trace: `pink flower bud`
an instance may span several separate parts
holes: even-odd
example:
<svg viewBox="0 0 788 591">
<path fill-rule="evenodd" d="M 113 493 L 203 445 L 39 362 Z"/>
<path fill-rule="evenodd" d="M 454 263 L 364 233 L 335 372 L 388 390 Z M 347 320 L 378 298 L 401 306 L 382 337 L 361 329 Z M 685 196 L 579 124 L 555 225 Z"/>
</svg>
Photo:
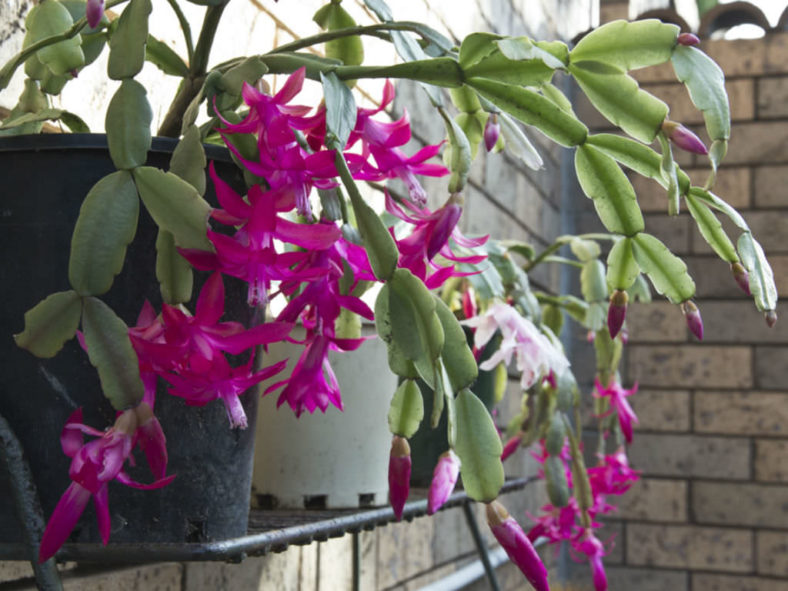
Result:
<svg viewBox="0 0 788 591">
<path fill-rule="evenodd" d="M 708 150 L 700 139 L 691 131 L 679 123 L 666 119 L 662 125 L 662 129 L 670 140 L 678 147 L 686 151 L 698 154 L 704 155 L 708 154 Z"/>
<path fill-rule="evenodd" d="M 102 18 L 104 13 L 104 0 L 87 0 L 86 11 L 86 18 L 90 28 L 94 28 L 98 25 Z"/>
<path fill-rule="evenodd" d="M 476 302 L 475 293 L 472 287 L 469 287 L 462 295 L 462 308 L 465 319 L 477 316 L 478 310 Z"/>
<path fill-rule="evenodd" d="M 410 447 L 406 439 L 400 436 L 395 435 L 392 441 L 392 445 L 390 455 L 388 479 L 389 479 L 389 489 L 390 503 L 394 512 L 396 519 L 401 521 L 404 506 L 409 494 L 409 488 L 411 469 L 411 465 Z"/>
<path fill-rule="evenodd" d="M 616 289 L 610 299 L 607 320 L 608 327 L 611 338 L 615 338 L 621 329 L 625 319 L 627 309 L 628 295 L 625 291 Z"/>
<path fill-rule="evenodd" d="M 462 214 L 462 207 L 457 203 L 457 199 L 451 198 L 441 209 L 435 213 L 437 216 L 437 220 L 428 239 L 427 248 L 427 258 L 431 260 L 447 243 L 449 238 L 454 230 Z"/>
<path fill-rule="evenodd" d="M 682 312 L 684 313 L 688 328 L 699 340 L 703 340 L 703 324 L 700 312 L 696 305 L 692 301 L 688 300 L 681 304 Z"/>
<path fill-rule="evenodd" d="M 773 328 L 776 324 L 778 318 L 775 310 L 768 310 L 764 315 L 766 323 L 769 328 Z"/>
<path fill-rule="evenodd" d="M 161 479 L 165 477 L 168 458 L 166 446 L 166 438 L 163 432 L 161 425 L 150 407 L 146 402 L 142 402 L 135 409 L 139 423 L 136 434 L 138 443 L 146 458 L 150 468 L 156 479 Z"/>
<path fill-rule="evenodd" d="M 547 571 L 531 542 L 515 519 L 511 517 L 506 509 L 496 500 L 486 505 L 486 514 L 488 523 L 495 537 L 504 549 L 511 560 L 520 569 L 536 591 L 549 591 L 548 576 Z"/>
<path fill-rule="evenodd" d="M 430 515 L 434 514 L 448 499 L 456 484 L 459 475 L 460 467 L 460 458 L 451 450 L 450 450 L 441 455 L 435 467 L 433 476 L 428 495 L 428 508 L 427 513 Z"/>
<path fill-rule="evenodd" d="M 501 461 L 504 461 L 514 453 L 520 446 L 522 439 L 522 434 L 521 432 L 508 440 L 503 447 L 503 450 L 501 456 Z"/>
<path fill-rule="evenodd" d="M 678 37 L 677 41 L 679 45 L 689 46 L 693 46 L 698 45 L 700 41 L 699 37 L 692 33 L 681 33 Z"/>
<path fill-rule="evenodd" d="M 498 122 L 498 118 L 496 113 L 491 113 L 486 123 L 484 133 L 484 138 L 485 146 L 488 152 L 492 151 L 498 141 L 500 134 L 500 125 Z"/>
<path fill-rule="evenodd" d="M 731 264 L 731 269 L 734 279 L 742 290 L 750 297 L 751 293 L 749 283 L 749 275 L 745 268 L 740 263 L 736 262 Z"/>
</svg>

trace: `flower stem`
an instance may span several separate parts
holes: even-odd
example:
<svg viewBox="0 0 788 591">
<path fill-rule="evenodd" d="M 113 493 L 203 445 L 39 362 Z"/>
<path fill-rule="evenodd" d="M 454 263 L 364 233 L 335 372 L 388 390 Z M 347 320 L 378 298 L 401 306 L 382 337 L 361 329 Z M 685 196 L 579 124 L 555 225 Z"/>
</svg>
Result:
<svg viewBox="0 0 788 591">
<path fill-rule="evenodd" d="M 188 63 L 192 63 L 194 55 L 194 50 L 191 33 L 191 29 L 189 23 L 176 0 L 167 0 L 175 14 L 182 30 L 187 50 L 187 57 Z"/>
</svg>

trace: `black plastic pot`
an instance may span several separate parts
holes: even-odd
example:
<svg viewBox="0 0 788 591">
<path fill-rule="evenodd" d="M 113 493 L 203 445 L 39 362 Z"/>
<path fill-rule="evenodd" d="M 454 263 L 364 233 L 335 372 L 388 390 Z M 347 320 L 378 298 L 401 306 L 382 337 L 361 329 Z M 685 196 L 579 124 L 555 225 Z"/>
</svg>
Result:
<svg viewBox="0 0 788 591">
<path fill-rule="evenodd" d="M 59 434 L 68 416 L 78 407 L 84 408 L 85 422 L 100 429 L 113 423 L 114 411 L 101 394 L 97 374 L 74 338 L 54 359 L 41 360 L 16 347 L 11 335 L 23 331 L 23 313 L 50 293 L 69 289 L 67 274 L 70 239 L 82 200 L 96 181 L 114 170 L 103 135 L 78 134 L 0 137 L 0 177 L 4 186 L 0 200 L 0 251 L 4 257 L 0 285 L 0 412 L 10 423 L 25 451 L 47 519 L 68 484 L 69 459 L 60 449 Z M 113 542 L 197 542 L 226 539 L 246 533 L 248 516 L 257 397 L 252 391 L 242 397 L 250 424 L 247 430 L 231 430 L 222 402 L 216 401 L 204 407 L 187 407 L 182 400 L 159 392 L 155 409 L 167 438 L 169 457 L 168 473 L 177 474 L 173 483 L 161 490 L 139 491 L 112 481 L 109 492 Z M 134 325 L 145 298 L 158 307 L 161 301 L 154 272 L 156 227 L 142 207 L 139 227 L 123 268 L 110 292 L 103 298 L 129 326 Z M 242 178 L 225 149 L 208 148 L 208 158 L 216 162 L 220 175 L 231 184 L 242 186 Z M 0 503 L 0 543 L 21 541 L 21 534 L 9 502 Z M 225 280 L 228 295 L 227 312 L 240 322 L 250 318 L 242 287 Z M 99 542 L 92 502 L 73 532 L 71 542 Z M 154 140 L 147 164 L 166 169 L 176 141 L 163 138 Z M 152 478 L 143 461 L 133 477 L 148 483 Z M 3 470 L 0 466 L 0 498 L 9 499 Z"/>
</svg>

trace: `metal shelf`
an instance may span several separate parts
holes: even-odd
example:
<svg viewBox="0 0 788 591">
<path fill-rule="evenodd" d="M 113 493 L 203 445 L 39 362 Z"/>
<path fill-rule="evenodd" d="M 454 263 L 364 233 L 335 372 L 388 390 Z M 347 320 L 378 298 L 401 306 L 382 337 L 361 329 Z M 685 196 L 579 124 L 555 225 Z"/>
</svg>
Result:
<svg viewBox="0 0 788 591">
<path fill-rule="evenodd" d="M 221 561 L 238 562 L 246 557 L 284 551 L 291 545 L 304 545 L 366 530 L 370 530 L 396 521 L 392 509 L 388 506 L 384 507 L 343 510 L 251 510 L 247 535 L 233 539 L 201 543 L 111 543 L 106 546 L 99 544 L 65 544 L 57 554 L 57 560 L 64 561 L 120 563 L 178 562 L 189 561 Z M 414 489 L 411 496 L 416 499 L 407 502 L 403 512 L 403 520 L 410 521 L 427 513 L 426 489 Z M 0 559 L 13 560 L 25 560 L 29 557 L 24 546 L 20 544 L 2 544 L 0 548 Z M 521 478 L 507 481 L 502 489 L 501 494 L 524 488 L 534 478 Z M 463 490 L 453 494 L 442 509 L 472 503 Z"/>
</svg>

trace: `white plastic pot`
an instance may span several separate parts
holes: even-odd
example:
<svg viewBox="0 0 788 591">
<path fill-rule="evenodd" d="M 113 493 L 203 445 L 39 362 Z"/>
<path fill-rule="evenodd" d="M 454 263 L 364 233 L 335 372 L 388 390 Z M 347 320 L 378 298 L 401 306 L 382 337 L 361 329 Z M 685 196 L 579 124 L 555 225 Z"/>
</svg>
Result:
<svg viewBox="0 0 788 591">
<path fill-rule="evenodd" d="M 397 385 L 397 379 L 388 368 L 386 347 L 377 337 L 364 342 L 358 350 L 344 353 L 330 352 L 329 359 L 339 382 L 344 408 L 343 413 L 331 405 L 324 414 L 317 409 L 313 415 L 305 411 L 298 420 L 286 402 L 277 410 L 276 403 L 280 389 L 267 395 L 259 403 L 253 478 L 253 502 L 264 507 L 291 508 L 347 508 L 386 504 L 388 491 L 387 470 L 391 439 L 387 422 L 389 404 Z M 294 366 L 302 348 L 286 343 L 271 346 L 265 365 L 290 357 L 288 370 Z"/>
</svg>

